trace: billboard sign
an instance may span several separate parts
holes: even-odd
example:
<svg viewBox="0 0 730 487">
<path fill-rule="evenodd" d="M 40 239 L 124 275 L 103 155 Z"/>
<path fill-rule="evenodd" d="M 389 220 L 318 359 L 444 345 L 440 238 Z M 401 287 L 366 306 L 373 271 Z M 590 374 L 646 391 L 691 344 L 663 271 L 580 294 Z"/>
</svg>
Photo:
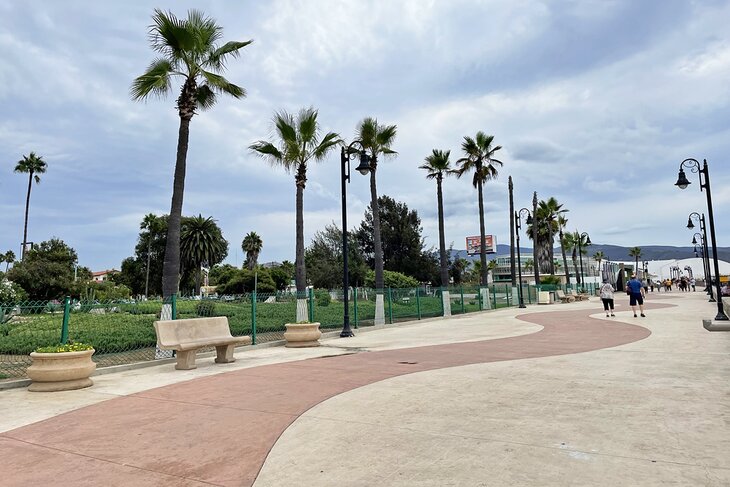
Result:
<svg viewBox="0 0 730 487">
<path fill-rule="evenodd" d="M 466 238 L 466 250 L 468 255 L 478 255 L 480 252 L 480 236 L 471 236 Z M 486 235 L 484 240 L 487 253 L 496 253 L 496 235 Z"/>
</svg>

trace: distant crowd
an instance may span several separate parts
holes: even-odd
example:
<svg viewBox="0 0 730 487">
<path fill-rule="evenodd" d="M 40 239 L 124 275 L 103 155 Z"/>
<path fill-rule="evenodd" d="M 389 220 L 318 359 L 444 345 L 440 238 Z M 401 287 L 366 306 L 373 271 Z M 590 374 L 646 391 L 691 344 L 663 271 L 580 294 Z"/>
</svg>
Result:
<svg viewBox="0 0 730 487">
<path fill-rule="evenodd" d="M 653 293 L 655 288 L 659 293 L 662 289 L 666 292 L 671 292 L 673 288 L 675 288 L 683 292 L 687 292 L 691 290 L 692 292 L 696 291 L 696 281 L 693 277 L 689 278 L 685 276 L 678 278 L 669 278 L 662 280 L 657 280 L 655 281 L 650 279 L 644 282 L 645 290 L 648 286 Z"/>
</svg>

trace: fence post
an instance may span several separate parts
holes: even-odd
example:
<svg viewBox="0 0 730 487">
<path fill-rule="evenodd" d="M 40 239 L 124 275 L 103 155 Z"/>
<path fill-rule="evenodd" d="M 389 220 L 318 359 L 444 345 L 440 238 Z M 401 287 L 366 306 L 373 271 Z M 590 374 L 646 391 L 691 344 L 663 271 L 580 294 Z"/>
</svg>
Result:
<svg viewBox="0 0 730 487">
<path fill-rule="evenodd" d="M 420 299 L 420 287 L 417 287 L 415 288 L 416 292 L 416 298 L 417 310 L 418 320 L 421 320 L 421 316 Z"/>
<path fill-rule="evenodd" d="M 441 315 L 443 318 L 445 311 L 445 306 L 443 294 L 444 290 L 444 288 L 442 285 L 440 288 L 440 293 L 441 295 L 439 301 L 441 305 Z M 448 286 L 446 289 L 448 290 Z"/>
<path fill-rule="evenodd" d="M 358 315 L 357 294 L 357 287 L 353 287 L 353 312 L 354 326 L 357 330 L 358 326 Z"/>
<path fill-rule="evenodd" d="M 507 307 L 510 307 L 511 305 L 511 297 L 512 287 L 505 284 L 505 290 L 507 303 Z"/>
<path fill-rule="evenodd" d="M 308 305 L 309 316 L 308 318 L 310 323 L 314 323 L 314 303 L 313 288 L 309 288 L 308 291 L 308 295 L 309 307 Z"/>
<path fill-rule="evenodd" d="M 257 294 L 255 290 L 251 293 L 252 299 L 251 314 L 252 326 L 251 330 L 252 336 L 252 345 L 256 345 L 257 341 L 257 333 L 256 318 Z"/>
<path fill-rule="evenodd" d="M 64 300 L 64 311 L 62 325 L 61 335 L 61 339 L 60 344 L 66 344 L 68 340 L 68 332 L 70 309 L 70 297 L 66 296 Z"/>
<path fill-rule="evenodd" d="M 176 293 L 171 295 L 171 320 L 175 320 L 176 319 L 177 311 L 177 306 L 176 308 L 177 302 L 177 295 Z"/>
<path fill-rule="evenodd" d="M 392 291 L 391 287 L 388 287 L 388 304 L 389 312 L 390 324 L 393 324 L 392 302 Z"/>
<path fill-rule="evenodd" d="M 496 284 L 493 284 L 492 289 L 493 297 L 493 301 L 492 301 L 494 304 L 493 309 L 497 309 L 496 289 Z"/>
<path fill-rule="evenodd" d="M 465 309 L 464 296 L 463 285 L 461 285 L 460 288 L 461 306 L 462 314 L 465 314 Z"/>
</svg>

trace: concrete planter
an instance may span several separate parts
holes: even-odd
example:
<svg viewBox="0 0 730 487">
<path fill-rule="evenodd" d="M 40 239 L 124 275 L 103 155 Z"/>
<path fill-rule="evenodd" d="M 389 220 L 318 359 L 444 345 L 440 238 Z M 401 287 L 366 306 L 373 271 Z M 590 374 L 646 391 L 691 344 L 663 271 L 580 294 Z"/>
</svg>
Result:
<svg viewBox="0 0 730 487">
<path fill-rule="evenodd" d="M 34 352 L 30 354 L 33 363 L 27 370 L 27 375 L 33 382 L 27 390 L 38 392 L 47 392 L 79 389 L 91 386 L 93 383 L 89 376 L 96 368 L 96 364 L 90 358 L 96 350 L 92 349 L 83 351 L 55 353 L 42 353 Z"/>
<path fill-rule="evenodd" d="M 320 322 L 316 322 L 314 323 L 303 323 L 285 324 L 286 330 L 284 337 L 286 341 L 286 347 L 292 348 L 313 347 L 320 346 L 319 339 L 321 336 L 319 329 Z"/>
</svg>

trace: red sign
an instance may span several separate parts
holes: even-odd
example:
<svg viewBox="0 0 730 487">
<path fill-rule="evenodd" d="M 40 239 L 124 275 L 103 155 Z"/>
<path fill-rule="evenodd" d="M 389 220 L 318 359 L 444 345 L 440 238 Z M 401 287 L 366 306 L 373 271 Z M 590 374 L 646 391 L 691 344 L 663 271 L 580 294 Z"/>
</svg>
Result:
<svg viewBox="0 0 730 487">
<path fill-rule="evenodd" d="M 475 255 L 480 253 L 480 236 L 471 236 L 466 238 L 466 248 L 467 254 L 471 255 Z M 492 235 L 485 235 L 484 242 L 485 243 L 486 253 L 496 253 L 496 236 Z"/>
</svg>

